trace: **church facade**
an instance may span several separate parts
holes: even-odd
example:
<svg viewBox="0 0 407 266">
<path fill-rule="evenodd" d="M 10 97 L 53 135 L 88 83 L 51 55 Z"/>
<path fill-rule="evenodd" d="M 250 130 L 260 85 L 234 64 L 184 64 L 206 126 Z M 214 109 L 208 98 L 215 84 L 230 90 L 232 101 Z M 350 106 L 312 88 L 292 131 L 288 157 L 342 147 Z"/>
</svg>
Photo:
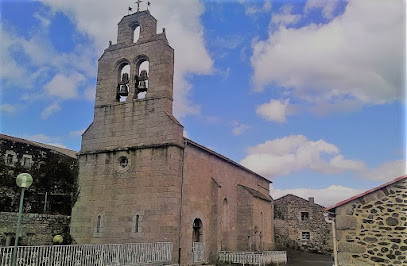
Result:
<svg viewBox="0 0 407 266">
<path fill-rule="evenodd" d="M 94 120 L 82 136 L 82 143 L 79 155 L 79 180 L 80 194 L 72 211 L 71 234 L 78 244 L 101 243 L 172 242 L 174 250 L 173 262 L 184 265 L 193 263 L 215 261 L 220 250 L 232 251 L 269 250 L 274 249 L 273 216 L 273 203 L 269 193 L 270 181 L 233 161 L 193 141 L 183 137 L 183 127 L 172 114 L 173 97 L 174 51 L 169 44 L 164 30 L 157 34 L 157 22 L 148 11 L 139 11 L 122 18 L 118 25 L 117 44 L 110 44 L 99 59 Z M 139 31 L 137 41 L 135 31 Z"/>
</svg>

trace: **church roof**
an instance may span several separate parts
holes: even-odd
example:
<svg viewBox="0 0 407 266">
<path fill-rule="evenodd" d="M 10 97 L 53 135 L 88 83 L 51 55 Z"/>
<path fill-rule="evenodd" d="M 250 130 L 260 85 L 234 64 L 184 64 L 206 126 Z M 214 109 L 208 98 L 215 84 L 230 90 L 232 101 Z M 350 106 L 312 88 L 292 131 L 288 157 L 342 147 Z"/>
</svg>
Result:
<svg viewBox="0 0 407 266">
<path fill-rule="evenodd" d="M 271 196 L 269 195 L 265 195 L 258 191 L 252 188 L 244 186 L 245 185 L 238 185 L 246 190 L 255 197 L 259 198 L 263 200 L 271 202 L 273 200 Z"/>
<path fill-rule="evenodd" d="M 366 191 L 360 194 L 354 196 L 338 203 L 332 206 L 325 209 L 327 211 L 333 211 L 338 207 L 348 203 L 351 201 L 355 200 L 369 194 L 379 190 L 383 188 L 398 182 L 402 180 L 407 178 L 407 175 L 404 175 L 386 183 L 379 186 Z"/>
<path fill-rule="evenodd" d="M 184 141 L 187 143 L 192 145 L 206 152 L 219 158 L 244 170 L 249 173 L 254 175 L 259 178 L 264 180 L 270 183 L 273 183 L 270 180 L 258 174 L 251 170 L 232 160 L 208 148 L 193 141 L 189 139 L 184 137 Z"/>
<path fill-rule="evenodd" d="M 23 143 L 51 150 L 53 150 L 59 153 L 72 158 L 76 159 L 77 157 L 77 152 L 69 149 L 58 147 L 51 145 L 37 142 L 21 138 L 11 136 L 3 134 L 0 133 L 0 139 L 5 139 L 16 142 Z"/>
</svg>

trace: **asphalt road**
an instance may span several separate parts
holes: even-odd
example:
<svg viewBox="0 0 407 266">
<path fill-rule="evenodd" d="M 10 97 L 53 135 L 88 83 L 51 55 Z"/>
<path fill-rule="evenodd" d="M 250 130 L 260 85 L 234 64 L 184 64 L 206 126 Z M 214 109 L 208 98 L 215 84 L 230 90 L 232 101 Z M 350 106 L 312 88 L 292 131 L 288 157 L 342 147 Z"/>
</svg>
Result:
<svg viewBox="0 0 407 266">
<path fill-rule="evenodd" d="M 333 265 L 333 258 L 329 255 L 316 254 L 312 253 L 307 253 L 295 250 L 287 250 L 287 254 L 288 262 L 286 265 L 293 266 L 329 266 Z"/>
</svg>

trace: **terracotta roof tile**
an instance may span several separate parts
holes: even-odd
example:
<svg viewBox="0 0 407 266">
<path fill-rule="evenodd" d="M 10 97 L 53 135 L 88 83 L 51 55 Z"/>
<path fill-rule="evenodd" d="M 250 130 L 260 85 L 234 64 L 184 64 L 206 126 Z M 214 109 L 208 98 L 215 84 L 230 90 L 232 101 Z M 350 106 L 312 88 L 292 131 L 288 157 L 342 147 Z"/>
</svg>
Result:
<svg viewBox="0 0 407 266">
<path fill-rule="evenodd" d="M 332 206 L 325 209 L 327 211 L 332 211 L 336 208 L 349 202 L 357 199 L 371 193 L 388 186 L 402 180 L 407 178 L 407 175 L 404 175 L 386 183 L 379 186 L 366 191 L 360 194 L 354 196 L 338 203 Z"/>
</svg>

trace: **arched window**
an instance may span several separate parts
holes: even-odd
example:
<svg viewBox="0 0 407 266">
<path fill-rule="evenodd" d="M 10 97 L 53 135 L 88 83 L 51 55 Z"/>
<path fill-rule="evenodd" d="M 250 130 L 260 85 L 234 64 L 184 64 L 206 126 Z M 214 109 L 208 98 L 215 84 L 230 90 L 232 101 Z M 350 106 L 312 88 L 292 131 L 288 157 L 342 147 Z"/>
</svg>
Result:
<svg viewBox="0 0 407 266">
<path fill-rule="evenodd" d="M 129 93 L 130 71 L 130 65 L 126 60 L 119 65 L 118 74 L 118 80 L 117 93 L 116 97 L 117 101 L 123 102 L 126 101 L 127 97 Z"/>
<path fill-rule="evenodd" d="M 133 34 L 133 43 L 135 43 L 139 40 L 140 34 L 140 26 L 138 26 L 134 29 Z"/>
<path fill-rule="evenodd" d="M 202 228 L 202 223 L 201 219 L 197 218 L 196 218 L 193 223 L 193 242 L 202 242 L 202 233 L 203 235 Z"/>
<path fill-rule="evenodd" d="M 224 198 L 223 203 L 223 207 L 222 224 L 222 229 L 224 232 L 228 231 L 229 225 L 229 208 L 227 198 Z"/>
<path fill-rule="evenodd" d="M 97 219 L 96 232 L 99 233 L 100 233 L 101 221 L 101 215 L 98 215 Z"/>
</svg>

